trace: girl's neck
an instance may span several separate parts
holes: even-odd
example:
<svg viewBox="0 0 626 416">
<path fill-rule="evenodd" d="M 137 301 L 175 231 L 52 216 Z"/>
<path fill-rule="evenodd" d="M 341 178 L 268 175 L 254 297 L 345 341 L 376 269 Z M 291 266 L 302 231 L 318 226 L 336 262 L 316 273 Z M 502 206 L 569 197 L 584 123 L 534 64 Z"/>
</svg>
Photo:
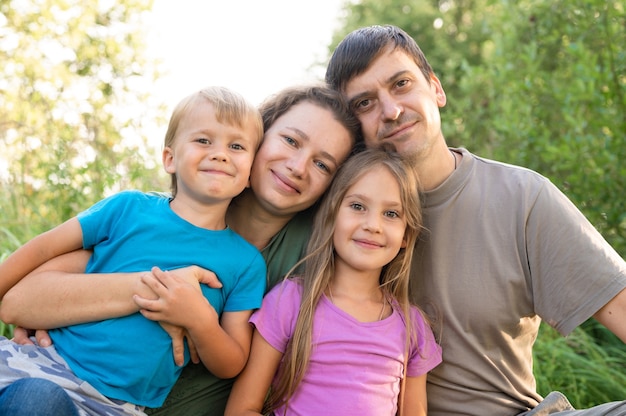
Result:
<svg viewBox="0 0 626 416">
<path fill-rule="evenodd" d="M 270 213 L 261 205 L 250 189 L 246 189 L 243 193 L 238 196 L 232 201 L 226 214 L 226 222 L 230 228 L 242 236 L 245 240 L 254 245 L 257 249 L 261 250 L 267 246 L 271 240 L 287 223 L 294 216 L 281 216 Z"/>
<path fill-rule="evenodd" d="M 326 295 L 331 302 L 338 308 L 347 313 L 360 322 L 374 322 L 388 317 L 392 311 L 389 300 L 379 285 L 378 280 L 380 273 L 353 273 L 350 277 L 345 274 L 336 274 L 329 284 Z"/>
</svg>

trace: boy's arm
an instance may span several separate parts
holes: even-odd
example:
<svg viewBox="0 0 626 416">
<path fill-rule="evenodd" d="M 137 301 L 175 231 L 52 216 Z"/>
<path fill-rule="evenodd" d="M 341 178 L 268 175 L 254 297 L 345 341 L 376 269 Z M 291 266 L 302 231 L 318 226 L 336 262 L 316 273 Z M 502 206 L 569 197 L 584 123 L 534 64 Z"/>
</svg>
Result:
<svg viewBox="0 0 626 416">
<path fill-rule="evenodd" d="M 48 231 L 37 236 L 20 247 L 5 260 L 0 266 L 0 300 L 17 283 L 25 276 L 47 261 L 62 254 L 68 253 L 81 248 L 83 235 L 79 220 L 75 217 Z"/>
<path fill-rule="evenodd" d="M 427 416 L 427 401 L 426 386 L 427 374 L 415 377 L 406 377 L 404 380 L 405 385 L 403 394 L 398 403 L 398 407 L 403 410 L 399 413 L 404 416 Z"/>
<path fill-rule="evenodd" d="M 221 323 L 217 313 L 200 291 L 199 285 L 192 285 L 169 272 L 162 271 L 154 267 L 151 275 L 142 275 L 142 281 L 148 285 L 159 298 L 155 300 L 146 299 L 136 295 L 134 299 L 140 308 L 140 312 L 148 319 L 165 322 L 185 328 L 197 351 L 200 358 L 209 371 L 219 378 L 231 378 L 237 375 L 243 369 L 249 354 L 252 332 L 252 327 L 247 323 L 252 311 L 226 312 L 222 314 Z"/>
<path fill-rule="evenodd" d="M 273 379 L 283 355 L 282 353 L 271 346 L 261 335 L 258 331 L 254 330 L 250 355 L 249 359 L 243 371 L 237 378 L 229 397 L 225 412 L 225 416 L 238 416 L 261 415 L 263 405 Z"/>
</svg>

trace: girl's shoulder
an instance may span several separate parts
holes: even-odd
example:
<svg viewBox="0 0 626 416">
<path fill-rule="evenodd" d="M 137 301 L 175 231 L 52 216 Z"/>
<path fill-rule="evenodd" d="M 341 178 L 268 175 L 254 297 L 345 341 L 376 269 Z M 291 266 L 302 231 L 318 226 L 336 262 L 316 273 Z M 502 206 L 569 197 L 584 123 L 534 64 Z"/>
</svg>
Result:
<svg viewBox="0 0 626 416">
<path fill-rule="evenodd" d="M 302 287 L 299 277 L 290 277 L 284 279 L 274 286 L 268 293 L 265 297 L 267 300 L 274 302 L 281 298 L 285 297 L 289 299 L 300 301 L 302 294 Z"/>
</svg>

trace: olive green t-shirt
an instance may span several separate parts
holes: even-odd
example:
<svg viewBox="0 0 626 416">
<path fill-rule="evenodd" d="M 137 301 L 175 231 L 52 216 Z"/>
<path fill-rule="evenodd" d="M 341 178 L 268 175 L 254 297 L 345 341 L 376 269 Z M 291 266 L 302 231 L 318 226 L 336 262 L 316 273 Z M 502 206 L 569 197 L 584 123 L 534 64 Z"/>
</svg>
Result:
<svg viewBox="0 0 626 416">
<path fill-rule="evenodd" d="M 157 409 L 146 409 L 146 414 L 167 416 L 178 415 L 192 416 L 223 415 L 225 407 L 234 379 L 220 379 L 213 375 L 201 364 L 190 364 L 186 366 L 162 407 Z M 309 209 L 298 214 L 286 225 L 279 232 L 261 252 L 267 264 L 268 274 L 267 291 L 282 279 L 301 257 L 304 252 L 310 235 L 313 212 Z"/>
</svg>

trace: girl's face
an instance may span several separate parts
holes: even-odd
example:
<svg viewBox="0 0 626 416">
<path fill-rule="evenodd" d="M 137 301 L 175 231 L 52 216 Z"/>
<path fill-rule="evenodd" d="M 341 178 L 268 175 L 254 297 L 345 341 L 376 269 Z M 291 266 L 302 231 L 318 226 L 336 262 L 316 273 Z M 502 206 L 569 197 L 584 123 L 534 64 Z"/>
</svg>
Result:
<svg viewBox="0 0 626 416">
<path fill-rule="evenodd" d="M 287 112 L 277 119 L 265 133 L 263 141 L 256 155 L 252 168 L 250 183 L 256 197 L 267 210 L 278 215 L 290 215 L 303 210 L 314 204 L 328 187 L 338 167 L 347 157 L 352 147 L 353 141 L 347 129 L 334 119 L 332 112 L 309 102 L 302 102 L 295 105 Z"/>
<path fill-rule="evenodd" d="M 376 166 L 361 176 L 347 191 L 341 202 L 336 219 L 333 242 L 337 256 L 335 262 L 337 271 L 375 271 L 379 274 L 382 267 L 390 262 L 406 244 L 404 237 L 406 223 L 401 200 L 400 188 L 397 181 L 385 166 Z"/>
</svg>

